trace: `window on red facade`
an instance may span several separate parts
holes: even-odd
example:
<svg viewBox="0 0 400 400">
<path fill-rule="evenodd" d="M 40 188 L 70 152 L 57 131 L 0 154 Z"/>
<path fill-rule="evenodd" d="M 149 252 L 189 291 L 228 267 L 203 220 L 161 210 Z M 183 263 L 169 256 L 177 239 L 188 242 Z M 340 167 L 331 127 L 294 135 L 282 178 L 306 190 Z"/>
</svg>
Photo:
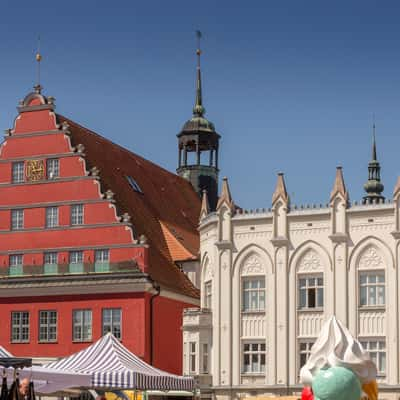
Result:
<svg viewBox="0 0 400 400">
<path fill-rule="evenodd" d="M 56 342 L 57 338 L 57 311 L 52 310 L 48 311 L 39 311 L 39 342 Z"/>
<path fill-rule="evenodd" d="M 54 179 L 58 177 L 59 177 L 59 159 L 48 159 L 46 163 L 47 175 L 47 179 Z"/>
<path fill-rule="evenodd" d="M 24 162 L 22 161 L 20 162 L 13 162 L 12 165 L 12 182 L 15 183 L 19 183 L 24 182 Z"/>
<path fill-rule="evenodd" d="M 11 229 L 14 230 L 19 230 L 23 229 L 24 225 L 24 210 L 22 209 L 17 209 L 15 210 L 11 210 Z"/>
<path fill-rule="evenodd" d="M 54 207 L 47 207 L 46 210 L 46 227 L 49 228 L 57 227 L 59 224 L 59 218 L 58 207 L 52 206 Z"/>
<path fill-rule="evenodd" d="M 121 309 L 108 309 L 103 309 L 102 314 L 102 328 L 103 336 L 109 332 L 111 332 L 117 339 L 121 340 L 122 336 L 121 331 Z"/>
<path fill-rule="evenodd" d="M 74 204 L 76 205 L 71 205 L 71 225 L 82 225 L 84 222 L 84 208 L 83 204 Z"/>
<path fill-rule="evenodd" d="M 16 311 L 11 313 L 11 342 L 16 343 L 20 343 L 29 342 L 29 333 L 30 329 L 29 318 L 29 312 L 25 311 Z"/>
<path fill-rule="evenodd" d="M 73 310 L 73 341 L 81 342 L 88 341 L 92 341 L 92 310 Z"/>
</svg>

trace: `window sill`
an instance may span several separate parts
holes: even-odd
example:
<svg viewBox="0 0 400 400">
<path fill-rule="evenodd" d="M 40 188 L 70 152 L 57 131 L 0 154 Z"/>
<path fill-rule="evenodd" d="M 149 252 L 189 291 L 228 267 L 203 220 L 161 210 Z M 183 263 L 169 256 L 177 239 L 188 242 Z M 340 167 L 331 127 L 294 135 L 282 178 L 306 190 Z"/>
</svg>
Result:
<svg viewBox="0 0 400 400">
<path fill-rule="evenodd" d="M 258 314 L 256 315 L 265 314 L 265 310 L 242 310 L 241 313 L 245 315 Z"/>
<path fill-rule="evenodd" d="M 242 372 L 241 375 L 243 377 L 260 377 L 265 376 L 266 372 Z"/>
<path fill-rule="evenodd" d="M 31 342 L 28 340 L 26 341 L 12 341 L 9 343 L 14 344 L 28 344 Z"/>
<path fill-rule="evenodd" d="M 358 309 L 360 311 L 386 311 L 386 305 L 362 305 L 364 306 L 359 306 Z"/>
<path fill-rule="evenodd" d="M 58 341 L 57 340 L 53 341 L 49 340 L 50 341 L 41 340 L 43 341 L 38 341 L 38 344 L 58 344 Z"/>
<path fill-rule="evenodd" d="M 93 341 L 93 339 L 83 340 L 74 340 L 73 338 L 72 343 L 92 343 Z"/>
<path fill-rule="evenodd" d="M 315 312 L 322 313 L 324 312 L 324 308 L 322 307 L 317 307 L 313 308 L 298 308 L 297 311 L 300 312 L 308 313 Z"/>
</svg>

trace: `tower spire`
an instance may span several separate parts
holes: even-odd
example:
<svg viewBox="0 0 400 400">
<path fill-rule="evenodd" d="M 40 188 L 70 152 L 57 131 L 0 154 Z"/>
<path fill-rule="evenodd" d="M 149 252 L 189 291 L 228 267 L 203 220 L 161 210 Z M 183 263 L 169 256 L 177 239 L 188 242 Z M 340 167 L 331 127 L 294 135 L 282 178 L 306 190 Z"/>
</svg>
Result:
<svg viewBox="0 0 400 400">
<path fill-rule="evenodd" d="M 385 199 L 382 193 L 384 189 L 384 185 L 381 183 L 380 174 L 381 169 L 380 164 L 377 159 L 376 142 L 376 127 L 374 121 L 373 126 L 373 135 L 372 154 L 372 158 L 368 165 L 368 179 L 364 186 L 364 190 L 366 191 L 367 195 L 362 199 L 365 204 L 377 203 L 383 201 Z"/>
<path fill-rule="evenodd" d="M 42 87 L 40 83 L 41 78 L 40 74 L 41 70 L 40 71 L 41 66 L 42 56 L 40 50 L 41 39 L 39 34 L 38 39 L 38 45 L 36 54 L 35 58 L 37 62 L 37 83 L 34 87 L 35 91 L 40 94 L 41 92 Z"/>
<path fill-rule="evenodd" d="M 375 121 L 373 124 L 373 143 L 372 156 L 372 160 L 377 160 L 376 147 L 376 142 L 375 129 L 376 131 Z"/>
<path fill-rule="evenodd" d="M 201 73 L 201 41 L 202 35 L 200 31 L 196 31 L 197 44 L 196 49 L 196 91 L 195 100 L 192 117 L 184 123 L 183 127 L 178 135 L 178 164 L 177 173 L 182 177 L 188 180 L 201 198 L 203 190 L 207 190 L 207 194 L 209 201 L 210 210 L 215 211 L 218 198 L 218 161 L 219 143 L 220 135 L 216 132 L 214 124 L 205 117 L 205 108 L 203 107 Z M 191 153 L 195 157 L 188 157 Z"/>
<path fill-rule="evenodd" d="M 196 93 L 195 104 L 193 110 L 193 115 L 197 117 L 202 117 L 205 112 L 202 102 L 202 95 L 201 72 L 201 53 L 202 55 L 201 46 L 201 41 L 202 35 L 201 31 L 197 30 L 196 32 L 197 42 L 197 47 L 196 51 L 197 57 L 196 80 Z"/>
</svg>

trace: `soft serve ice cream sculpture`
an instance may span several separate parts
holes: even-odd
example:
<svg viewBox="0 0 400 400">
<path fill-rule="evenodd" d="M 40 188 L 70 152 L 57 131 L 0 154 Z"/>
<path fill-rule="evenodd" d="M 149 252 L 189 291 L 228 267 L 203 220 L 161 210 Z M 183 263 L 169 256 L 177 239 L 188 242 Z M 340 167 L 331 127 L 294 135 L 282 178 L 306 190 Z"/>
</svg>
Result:
<svg viewBox="0 0 400 400">
<path fill-rule="evenodd" d="M 302 400 L 358 400 L 362 399 L 377 400 L 378 390 L 376 379 L 377 370 L 375 365 L 371 360 L 368 354 L 357 340 L 353 338 L 349 331 L 333 315 L 323 326 L 319 336 L 312 348 L 310 356 L 306 364 L 300 370 L 300 380 L 305 387 L 302 394 Z"/>
</svg>

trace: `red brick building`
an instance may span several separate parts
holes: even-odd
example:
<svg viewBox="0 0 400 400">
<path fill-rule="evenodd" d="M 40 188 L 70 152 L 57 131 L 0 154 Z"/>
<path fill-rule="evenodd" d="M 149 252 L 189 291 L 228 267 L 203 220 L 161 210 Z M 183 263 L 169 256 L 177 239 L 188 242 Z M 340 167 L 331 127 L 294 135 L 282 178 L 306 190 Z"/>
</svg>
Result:
<svg viewBox="0 0 400 400">
<path fill-rule="evenodd" d="M 0 322 L 0 344 L 15 355 L 45 358 L 64 356 L 81 349 L 110 330 L 133 352 L 157 367 L 180 374 L 182 355 L 181 322 L 183 309 L 198 305 L 198 291 L 178 266 L 182 262 L 196 263 L 198 251 L 197 225 L 200 208 L 200 199 L 188 181 L 117 145 L 55 112 L 54 98 L 41 95 L 41 87 L 37 86 L 20 104 L 13 128 L 7 131 L 0 153 Z"/>
</svg>

